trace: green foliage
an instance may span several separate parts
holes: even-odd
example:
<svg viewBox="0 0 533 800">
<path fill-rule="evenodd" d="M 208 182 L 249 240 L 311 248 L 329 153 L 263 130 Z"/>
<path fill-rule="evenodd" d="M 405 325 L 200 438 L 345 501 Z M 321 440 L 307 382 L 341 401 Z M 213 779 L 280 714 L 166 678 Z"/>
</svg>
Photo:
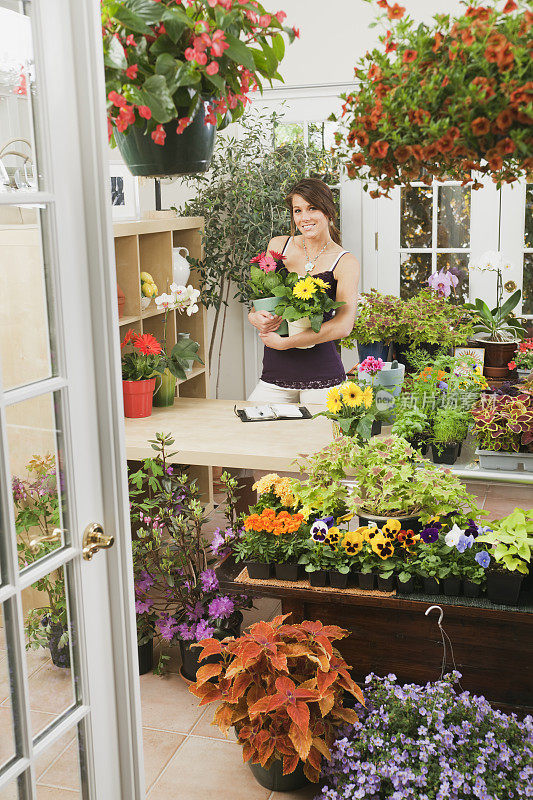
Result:
<svg viewBox="0 0 533 800">
<path fill-rule="evenodd" d="M 462 442 L 467 437 L 469 418 L 468 412 L 456 408 L 452 406 L 445 406 L 437 410 L 434 421 L 432 440 L 437 446 L 437 451 L 442 452 L 443 446 L 450 444 Z"/>
<path fill-rule="evenodd" d="M 493 530 L 478 537 L 477 542 L 484 542 L 490 545 L 490 553 L 498 564 L 508 571 L 518 571 L 527 575 L 533 551 L 533 509 L 526 511 L 520 508 L 515 508 L 513 512 L 506 517 L 492 524 Z"/>
<path fill-rule="evenodd" d="M 229 117 L 235 121 L 243 115 L 249 91 L 256 85 L 261 91 L 263 78 L 271 85 L 274 80 L 283 80 L 277 69 L 285 53 L 284 35 L 293 43 L 295 36 L 294 30 L 281 24 L 275 14 L 268 14 L 261 5 L 260 15 L 268 19 L 268 25 L 258 27 L 249 16 L 251 10 L 238 3 L 227 9 L 220 5 L 212 6 L 205 2 L 189 3 L 187 7 L 177 5 L 171 0 L 103 0 L 101 7 L 108 121 L 122 131 L 133 123 L 146 129 L 147 134 L 152 133 L 157 125 L 183 117 L 192 118 L 202 100 L 209 99 L 214 120 L 219 128 L 226 127 Z M 212 48 L 211 36 L 203 46 L 204 53 L 192 59 L 187 57 L 196 46 L 195 38 L 207 32 L 220 36 Z M 112 92 L 117 92 L 129 106 L 133 118 L 120 113 L 119 105 L 113 102 Z M 150 118 L 141 117 L 139 111 L 144 106 L 150 110 Z M 216 64 L 216 74 L 210 74 L 212 64 Z"/>
<path fill-rule="evenodd" d="M 169 355 L 163 354 L 162 359 L 166 368 L 178 379 L 184 379 L 186 376 L 186 369 L 191 361 L 195 361 L 203 365 L 204 361 L 198 356 L 199 344 L 193 340 L 184 337 L 180 337 L 172 349 Z"/>
<path fill-rule="evenodd" d="M 283 290 L 284 282 L 287 273 L 282 271 L 274 271 L 266 272 L 259 267 L 252 265 L 250 271 L 250 277 L 248 282 L 251 300 L 276 296 L 280 296 L 279 292 Z"/>
<path fill-rule="evenodd" d="M 427 430 L 428 420 L 426 413 L 420 408 L 416 406 L 411 406 L 401 402 L 397 402 L 395 409 L 395 420 L 392 427 L 391 432 L 395 435 L 408 439 L 425 434 Z"/>
<path fill-rule="evenodd" d="M 362 294 L 352 333 L 342 341 L 342 346 L 353 350 L 358 343 L 365 344 L 377 341 L 385 343 L 389 343 L 397 340 L 401 314 L 404 301 L 392 295 L 384 295 L 372 288 L 370 292 Z"/>
<path fill-rule="evenodd" d="M 400 344 L 407 344 L 415 348 L 423 344 L 438 344 L 441 351 L 449 350 L 451 346 L 464 345 L 472 333 L 472 326 L 465 306 L 451 302 L 449 298 L 441 297 L 431 289 L 427 288 L 405 301 L 401 302 L 396 335 L 396 341 Z"/>
</svg>

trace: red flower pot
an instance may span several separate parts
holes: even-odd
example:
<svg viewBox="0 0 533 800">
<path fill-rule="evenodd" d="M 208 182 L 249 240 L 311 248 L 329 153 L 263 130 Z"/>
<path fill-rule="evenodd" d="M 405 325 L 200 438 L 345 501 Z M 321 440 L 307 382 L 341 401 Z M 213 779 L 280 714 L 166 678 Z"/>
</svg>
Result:
<svg viewBox="0 0 533 800">
<path fill-rule="evenodd" d="M 152 378 L 147 380 L 131 381 L 123 380 L 124 413 L 126 418 L 140 418 L 150 416 L 152 411 L 153 395 L 156 379 Z"/>
</svg>

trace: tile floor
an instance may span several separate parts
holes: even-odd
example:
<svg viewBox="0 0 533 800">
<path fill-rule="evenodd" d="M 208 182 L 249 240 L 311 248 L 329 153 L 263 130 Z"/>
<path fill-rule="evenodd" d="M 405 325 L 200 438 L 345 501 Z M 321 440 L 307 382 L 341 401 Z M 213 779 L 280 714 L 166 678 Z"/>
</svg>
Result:
<svg viewBox="0 0 533 800">
<path fill-rule="evenodd" d="M 142 703 L 145 777 L 148 800 L 202 800 L 211 797 L 221 800 L 311 800 L 317 788 L 311 787 L 289 794 L 271 792 L 258 785 L 247 766 L 243 765 L 240 746 L 230 737 L 225 740 L 218 728 L 211 725 L 213 708 L 201 709 L 178 673 L 179 661 L 175 651 L 171 653 L 168 672 L 163 678 L 149 674 L 140 677 Z M 68 704 L 72 695 L 70 671 L 55 668 L 44 651 L 27 653 L 33 729 L 35 734 L 49 724 Z M 38 800 L 76 800 L 80 798 L 76 743 L 69 733 L 38 760 L 37 767 Z M 532 488 L 472 482 L 467 488 L 478 496 L 490 519 L 507 514 L 516 506 L 529 507 L 533 505 Z M 13 750 L 6 652 L 0 627 L 0 765 L 13 755 Z M 265 599 L 255 601 L 256 608 L 246 612 L 244 626 L 260 619 L 268 619 L 280 612 L 277 600 Z M 210 516 L 206 534 L 211 532 L 224 520 L 216 509 Z M 15 787 L 0 792 L 0 800 L 16 798 Z"/>
</svg>

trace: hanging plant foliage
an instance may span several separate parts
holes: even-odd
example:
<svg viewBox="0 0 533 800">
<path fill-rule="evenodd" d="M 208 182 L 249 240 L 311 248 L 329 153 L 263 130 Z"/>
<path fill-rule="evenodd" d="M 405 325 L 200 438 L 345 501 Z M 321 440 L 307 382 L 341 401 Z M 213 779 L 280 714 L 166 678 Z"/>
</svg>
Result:
<svg viewBox="0 0 533 800">
<path fill-rule="evenodd" d="M 398 3 L 378 0 L 377 5 L 383 10 L 371 27 L 382 24 L 384 32 L 379 38 L 381 46 L 365 54 L 354 69 L 358 87 L 353 93 L 343 95 L 342 125 L 337 135 L 338 154 L 346 166 L 349 177 L 364 179 L 372 197 L 387 196 L 392 187 L 422 180 L 429 185 L 433 179 L 452 178 L 481 189 L 473 173 L 490 174 L 497 185 L 513 182 L 533 169 L 533 44 L 530 33 L 533 23 L 533 14 L 524 0 L 501 0 L 490 5 L 465 2 L 465 13 L 457 17 L 447 14 L 437 14 L 430 25 L 416 23 Z"/>
</svg>

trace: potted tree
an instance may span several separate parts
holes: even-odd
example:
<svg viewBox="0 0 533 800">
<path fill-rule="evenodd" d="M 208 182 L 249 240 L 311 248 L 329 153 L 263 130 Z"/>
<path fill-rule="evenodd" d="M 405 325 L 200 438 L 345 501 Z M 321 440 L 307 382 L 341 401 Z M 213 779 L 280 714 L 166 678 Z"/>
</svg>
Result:
<svg viewBox="0 0 533 800">
<path fill-rule="evenodd" d="M 529 566 L 533 549 L 533 510 L 526 511 L 517 507 L 510 515 L 498 521 L 492 523 L 493 529 L 484 533 L 476 539 L 480 543 L 484 542 L 489 545 L 489 553 L 495 562 L 487 571 L 487 593 L 490 600 L 495 603 L 515 605 L 518 599 L 523 578 L 529 571 Z"/>
<path fill-rule="evenodd" d="M 262 80 L 279 80 L 278 66 L 285 53 L 285 36 L 291 43 L 299 31 L 282 25 L 287 15 L 282 11 L 270 14 L 263 8 L 217 0 L 207 3 L 191 3 L 186 7 L 169 0 L 157 2 L 150 0 L 105 0 L 102 4 L 102 25 L 109 135 L 112 145 L 117 144 L 132 175 L 163 176 L 204 172 L 209 169 L 217 129 L 242 116 L 251 91 L 262 88 Z"/>
<path fill-rule="evenodd" d="M 217 701 L 214 721 L 226 736 L 232 725 L 243 750 L 243 758 L 260 784 L 271 791 L 295 791 L 308 781 L 319 781 L 323 760 L 331 757 L 330 749 L 338 729 L 347 722 L 357 722 L 357 715 L 353 709 L 345 707 L 344 695 L 348 693 L 361 702 L 363 695 L 348 673 L 348 666 L 332 643 L 347 636 L 347 632 L 336 626 L 324 626 L 318 621 L 305 621 L 299 624 L 284 623 L 289 615 L 275 617 L 271 622 L 257 622 L 244 636 L 222 640 L 207 639 L 197 645 L 202 647 L 200 661 L 216 655 L 218 663 L 205 665 L 199 669 L 197 682 L 190 686 L 190 691 L 200 699 L 200 706 Z"/>
<path fill-rule="evenodd" d="M 341 344 L 348 349 L 357 349 L 360 363 L 369 356 L 386 361 L 390 346 L 396 339 L 400 309 L 403 302 L 400 298 L 392 295 L 384 295 L 372 288 L 369 293 L 363 293 L 360 298 L 357 314 L 351 334 L 343 339 Z"/>
<path fill-rule="evenodd" d="M 509 373 L 508 362 L 512 360 L 519 343 L 526 333 L 525 329 L 512 313 L 519 303 L 521 298 L 521 291 L 517 290 L 503 303 L 504 288 L 502 274 L 502 270 L 508 268 L 508 265 L 502 265 L 501 253 L 487 252 L 478 261 L 471 264 L 471 268 L 482 271 L 495 272 L 497 277 L 496 306 L 491 310 L 483 300 L 476 298 L 475 302 L 466 306 L 472 313 L 476 338 L 483 344 L 485 350 L 484 369 L 485 375 L 495 378 L 506 377 Z"/>
</svg>

